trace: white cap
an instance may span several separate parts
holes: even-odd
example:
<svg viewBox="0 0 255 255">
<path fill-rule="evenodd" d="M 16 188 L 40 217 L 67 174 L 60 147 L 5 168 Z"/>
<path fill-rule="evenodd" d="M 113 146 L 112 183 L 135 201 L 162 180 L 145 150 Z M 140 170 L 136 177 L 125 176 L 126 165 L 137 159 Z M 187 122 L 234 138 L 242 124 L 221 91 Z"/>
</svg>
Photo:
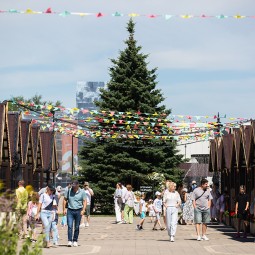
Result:
<svg viewBox="0 0 255 255">
<path fill-rule="evenodd" d="M 155 194 L 156 196 L 160 196 L 161 194 L 158 190 Z"/>
<path fill-rule="evenodd" d="M 61 186 L 57 186 L 56 190 L 59 192 L 63 189 L 62 188 Z"/>
</svg>

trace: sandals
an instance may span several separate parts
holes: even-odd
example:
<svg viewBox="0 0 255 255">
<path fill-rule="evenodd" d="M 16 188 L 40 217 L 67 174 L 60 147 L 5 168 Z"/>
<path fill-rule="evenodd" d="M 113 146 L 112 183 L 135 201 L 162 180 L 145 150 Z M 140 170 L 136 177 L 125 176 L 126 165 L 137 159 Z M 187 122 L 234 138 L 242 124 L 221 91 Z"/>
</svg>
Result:
<svg viewBox="0 0 255 255">
<path fill-rule="evenodd" d="M 153 228 L 152 230 L 157 231 L 158 229 L 157 228 Z"/>
</svg>

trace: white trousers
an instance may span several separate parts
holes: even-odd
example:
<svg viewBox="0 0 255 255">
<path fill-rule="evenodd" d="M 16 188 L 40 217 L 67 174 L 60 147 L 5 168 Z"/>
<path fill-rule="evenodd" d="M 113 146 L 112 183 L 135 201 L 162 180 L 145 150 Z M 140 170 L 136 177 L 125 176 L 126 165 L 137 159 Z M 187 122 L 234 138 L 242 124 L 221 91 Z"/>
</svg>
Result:
<svg viewBox="0 0 255 255">
<path fill-rule="evenodd" d="M 166 227 L 167 225 L 168 235 L 171 236 L 175 236 L 176 231 L 177 227 L 178 213 L 178 208 L 174 207 L 167 207 L 166 212 Z"/>
<path fill-rule="evenodd" d="M 116 222 L 120 222 L 121 220 L 121 209 L 117 202 L 117 199 L 115 199 L 114 203 L 115 201 L 115 208 Z"/>
</svg>

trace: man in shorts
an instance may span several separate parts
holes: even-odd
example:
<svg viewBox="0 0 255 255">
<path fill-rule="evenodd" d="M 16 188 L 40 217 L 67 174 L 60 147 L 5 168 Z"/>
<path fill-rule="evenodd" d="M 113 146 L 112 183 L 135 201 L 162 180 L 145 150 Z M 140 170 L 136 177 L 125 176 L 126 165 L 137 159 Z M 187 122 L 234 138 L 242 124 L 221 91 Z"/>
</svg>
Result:
<svg viewBox="0 0 255 255">
<path fill-rule="evenodd" d="M 194 190 L 192 194 L 192 199 L 194 210 L 194 222 L 196 226 L 197 238 L 198 241 L 204 240 L 207 241 L 210 239 L 206 236 L 207 225 L 210 221 L 210 208 L 211 204 L 212 196 L 209 189 L 208 180 L 206 179 L 202 179 L 201 181 L 201 185 L 195 189 Z M 201 238 L 200 231 L 200 226 L 202 223 L 202 236 Z"/>
</svg>

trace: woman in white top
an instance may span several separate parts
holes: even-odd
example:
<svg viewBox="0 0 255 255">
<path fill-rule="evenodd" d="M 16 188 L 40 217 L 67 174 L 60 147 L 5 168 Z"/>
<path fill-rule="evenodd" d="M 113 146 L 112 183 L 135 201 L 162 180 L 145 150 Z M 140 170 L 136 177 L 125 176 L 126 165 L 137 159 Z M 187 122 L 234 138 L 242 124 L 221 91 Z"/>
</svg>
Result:
<svg viewBox="0 0 255 255">
<path fill-rule="evenodd" d="M 170 241 L 174 243 L 174 239 L 177 227 L 178 213 L 178 207 L 179 207 L 181 203 L 181 199 L 179 194 L 176 190 L 176 183 L 172 182 L 169 185 L 169 192 L 165 192 L 163 199 L 163 204 L 166 209 L 166 224 L 168 232 L 168 234 L 170 237 Z"/>
<path fill-rule="evenodd" d="M 50 248 L 50 229 L 53 221 L 55 217 L 55 213 L 54 209 L 57 205 L 55 198 L 53 194 L 55 192 L 55 188 L 53 186 L 49 185 L 48 185 L 46 189 L 46 192 L 41 194 L 39 200 L 38 208 L 37 212 L 36 219 L 39 219 L 39 214 L 42 221 L 42 223 L 44 227 L 44 231 L 46 244 L 46 248 Z"/>
</svg>

